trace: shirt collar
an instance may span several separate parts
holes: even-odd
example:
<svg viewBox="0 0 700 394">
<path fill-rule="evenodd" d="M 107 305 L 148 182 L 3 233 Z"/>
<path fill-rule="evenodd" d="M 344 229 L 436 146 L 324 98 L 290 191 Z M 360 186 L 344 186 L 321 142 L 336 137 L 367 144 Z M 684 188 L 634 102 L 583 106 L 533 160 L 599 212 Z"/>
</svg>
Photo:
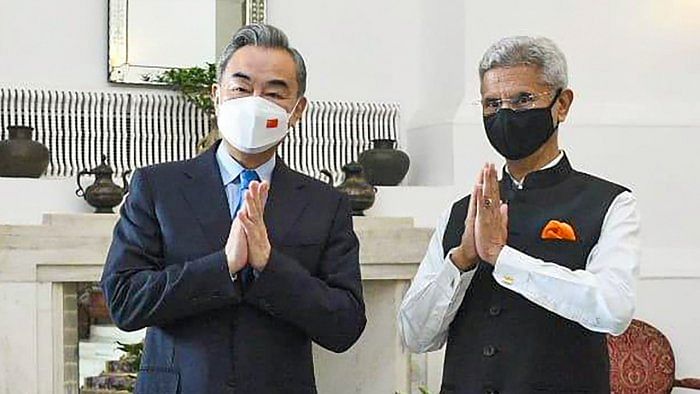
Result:
<svg viewBox="0 0 700 394">
<path fill-rule="evenodd" d="M 552 168 L 556 166 L 564 157 L 564 152 L 560 150 L 560 151 L 556 158 L 551 161 L 537 171 L 540 171 Z M 510 173 L 506 165 L 504 168 L 505 171 L 511 179 L 513 183 L 517 189 L 522 189 L 525 182 L 525 177 L 520 181 L 516 180 Z"/>
<path fill-rule="evenodd" d="M 227 150 L 224 143 L 220 143 L 217 149 L 216 155 L 216 159 L 218 163 L 223 184 L 225 186 L 235 181 L 245 169 L 245 168 L 230 155 Z M 272 174 L 276 164 L 276 155 L 273 155 L 271 159 L 254 169 L 253 169 L 262 181 L 271 182 Z"/>
</svg>

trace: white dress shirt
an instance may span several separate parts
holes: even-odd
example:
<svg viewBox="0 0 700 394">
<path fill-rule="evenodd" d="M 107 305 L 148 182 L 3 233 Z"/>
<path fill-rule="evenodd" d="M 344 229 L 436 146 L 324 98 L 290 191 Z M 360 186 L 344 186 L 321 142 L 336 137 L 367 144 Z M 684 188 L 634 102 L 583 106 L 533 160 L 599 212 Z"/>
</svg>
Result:
<svg viewBox="0 0 700 394">
<path fill-rule="evenodd" d="M 228 152 L 222 141 L 216 151 L 216 159 L 218 164 L 223 185 L 224 185 L 231 215 L 233 217 L 235 213 L 236 203 L 238 201 L 240 189 L 240 175 L 246 168 L 234 159 Z M 261 181 L 271 182 L 273 173 L 276 163 L 276 157 L 274 154 L 269 160 L 254 169 Z"/>
<path fill-rule="evenodd" d="M 567 319 L 572 320 L 593 331 L 618 335 L 624 332 L 632 319 L 635 303 L 635 284 L 639 269 L 640 249 L 639 235 L 640 221 L 635 198 L 630 192 L 623 192 L 614 199 L 605 216 L 598 241 L 588 256 L 585 270 L 572 270 L 562 265 L 535 258 L 508 246 L 504 247 L 498 257 L 493 272 L 493 277 L 500 285 L 518 293 L 538 305 Z M 462 272 L 455 266 L 450 257 L 451 250 L 445 258 L 442 243 L 451 209 L 444 212 L 439 220 L 425 256 L 411 285 L 403 300 L 399 314 L 399 329 L 405 345 L 413 352 L 425 352 L 439 349 L 446 343 L 449 327 L 461 304 L 475 271 Z M 562 152 L 558 157 L 542 169 L 555 166 L 563 156 Z M 522 189 L 522 181 L 515 184 Z"/>
</svg>

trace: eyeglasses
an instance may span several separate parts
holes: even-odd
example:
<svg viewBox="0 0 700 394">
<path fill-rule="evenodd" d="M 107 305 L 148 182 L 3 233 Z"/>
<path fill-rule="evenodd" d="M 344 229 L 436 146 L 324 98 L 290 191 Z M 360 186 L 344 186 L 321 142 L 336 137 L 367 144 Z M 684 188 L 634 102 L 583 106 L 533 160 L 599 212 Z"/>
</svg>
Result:
<svg viewBox="0 0 700 394">
<path fill-rule="evenodd" d="M 536 107 L 541 98 L 551 96 L 554 92 L 548 92 L 534 93 L 522 92 L 510 98 L 506 99 L 488 98 L 475 101 L 473 105 L 481 105 L 484 116 L 487 116 L 495 114 L 503 108 L 505 103 L 509 109 L 517 112 L 531 109 Z"/>
</svg>

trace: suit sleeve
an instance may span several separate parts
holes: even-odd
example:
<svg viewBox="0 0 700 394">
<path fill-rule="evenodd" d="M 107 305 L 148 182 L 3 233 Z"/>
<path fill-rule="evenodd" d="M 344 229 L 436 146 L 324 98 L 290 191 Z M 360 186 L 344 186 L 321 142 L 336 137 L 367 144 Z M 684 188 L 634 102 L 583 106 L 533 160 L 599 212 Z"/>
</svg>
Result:
<svg viewBox="0 0 700 394">
<path fill-rule="evenodd" d="M 164 260 L 162 234 L 156 213 L 154 200 L 144 170 L 137 170 L 132 177 L 131 189 L 120 211 L 121 216 L 114 230 L 113 237 L 102 276 L 101 285 L 113 320 L 119 328 L 129 331 L 140 329 L 144 327 L 165 325 L 175 320 L 241 301 L 240 285 L 233 282 L 230 277 L 226 258 L 223 250 L 186 262 L 169 263 Z"/>
<path fill-rule="evenodd" d="M 320 267 L 318 277 L 312 275 L 295 259 L 273 248 L 267 265 L 245 295 L 246 301 L 275 316 L 290 322 L 305 332 L 319 345 L 331 351 L 342 352 L 351 347 L 357 340 L 364 329 L 366 322 L 359 263 L 359 242 L 353 230 L 349 201 L 342 196 L 337 207 L 328 241 L 321 255 Z"/>
</svg>

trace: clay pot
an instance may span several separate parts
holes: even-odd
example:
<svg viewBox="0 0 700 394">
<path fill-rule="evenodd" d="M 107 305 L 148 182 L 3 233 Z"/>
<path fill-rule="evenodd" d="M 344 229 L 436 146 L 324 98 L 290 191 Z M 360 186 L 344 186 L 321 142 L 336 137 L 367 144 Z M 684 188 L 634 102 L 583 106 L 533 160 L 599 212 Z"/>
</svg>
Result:
<svg viewBox="0 0 700 394">
<path fill-rule="evenodd" d="M 32 128 L 27 126 L 8 126 L 9 138 L 0 142 L 0 177 L 15 177 L 38 178 L 47 171 L 49 160 L 49 149 L 41 143 L 32 140 Z"/>
</svg>

